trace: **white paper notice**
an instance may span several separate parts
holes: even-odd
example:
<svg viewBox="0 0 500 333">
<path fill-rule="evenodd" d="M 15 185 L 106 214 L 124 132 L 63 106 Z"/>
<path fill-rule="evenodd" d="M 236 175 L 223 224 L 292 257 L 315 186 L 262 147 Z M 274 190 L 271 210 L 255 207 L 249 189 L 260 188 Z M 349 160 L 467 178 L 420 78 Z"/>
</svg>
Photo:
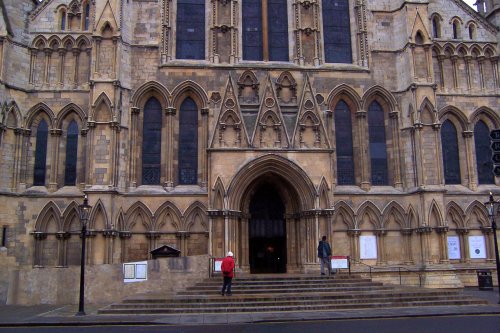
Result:
<svg viewBox="0 0 500 333">
<path fill-rule="evenodd" d="M 470 236 L 468 237 L 469 243 L 469 248 L 470 258 L 473 259 L 485 259 L 486 257 L 485 242 L 484 236 Z"/>
<path fill-rule="evenodd" d="M 450 260 L 455 259 L 459 259 L 461 258 L 460 249 L 460 244 L 459 237 L 457 236 L 449 236 L 447 237 L 448 247 L 448 257 Z"/>
<path fill-rule="evenodd" d="M 376 236 L 374 235 L 369 235 L 367 236 L 361 236 L 359 237 L 360 241 L 360 259 L 377 259 L 377 243 Z"/>
</svg>

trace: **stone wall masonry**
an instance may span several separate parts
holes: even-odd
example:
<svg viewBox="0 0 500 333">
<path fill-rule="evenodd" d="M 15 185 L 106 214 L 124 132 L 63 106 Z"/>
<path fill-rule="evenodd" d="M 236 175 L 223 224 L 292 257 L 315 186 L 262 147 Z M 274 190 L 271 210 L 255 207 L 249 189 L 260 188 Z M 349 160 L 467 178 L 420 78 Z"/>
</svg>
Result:
<svg viewBox="0 0 500 333">
<path fill-rule="evenodd" d="M 208 277 L 209 257 L 208 255 L 174 258 L 162 258 L 148 261 L 148 280 L 143 282 L 124 283 L 123 264 L 86 266 L 85 283 L 85 300 L 87 304 L 105 304 L 115 302 L 129 296 L 140 293 L 149 292 L 161 294 L 173 294 Z M 64 268 L 45 268 L 35 269 L 28 267 L 10 271 L 8 282 L 0 273 L 2 280 L 1 286 L 8 286 L 7 299 L 0 299 L 0 303 L 5 302 L 10 305 L 61 304 L 77 304 L 79 293 L 79 266 Z M 0 298 L 2 293 L 0 288 Z"/>
</svg>

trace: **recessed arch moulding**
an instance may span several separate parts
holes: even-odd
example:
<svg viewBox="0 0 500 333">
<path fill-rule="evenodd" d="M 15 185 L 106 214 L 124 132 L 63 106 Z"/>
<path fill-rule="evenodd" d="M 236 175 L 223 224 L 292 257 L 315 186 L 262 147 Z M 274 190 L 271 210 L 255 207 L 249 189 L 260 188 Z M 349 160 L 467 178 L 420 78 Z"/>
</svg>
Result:
<svg viewBox="0 0 500 333">
<path fill-rule="evenodd" d="M 259 155 L 250 152 L 247 159 L 230 159 L 227 154 L 218 154 L 214 152 L 211 157 L 212 161 L 211 183 L 213 188 L 209 195 L 212 229 L 212 254 L 217 256 L 229 251 L 234 251 L 238 268 L 245 272 L 250 271 L 249 256 L 250 243 L 249 234 L 249 223 L 251 216 L 250 203 L 255 194 L 264 186 L 270 186 L 276 190 L 285 207 L 286 243 L 286 269 L 288 273 L 295 272 L 305 272 L 316 269 L 316 248 L 319 237 L 319 218 L 320 214 L 318 189 L 324 175 L 328 175 L 329 165 L 325 162 L 321 162 L 329 159 L 318 158 L 316 154 L 325 154 L 325 152 L 307 154 L 303 156 L 291 153 L 280 154 L 272 153 Z M 222 201 L 224 206 L 219 206 Z M 224 198 L 219 197 L 224 194 Z"/>
</svg>

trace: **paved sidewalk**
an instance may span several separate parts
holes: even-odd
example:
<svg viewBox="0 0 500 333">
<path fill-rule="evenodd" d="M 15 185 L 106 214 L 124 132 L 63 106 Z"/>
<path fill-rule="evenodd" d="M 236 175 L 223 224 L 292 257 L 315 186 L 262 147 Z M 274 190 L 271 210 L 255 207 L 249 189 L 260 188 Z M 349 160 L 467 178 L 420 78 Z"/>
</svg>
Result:
<svg viewBox="0 0 500 333">
<path fill-rule="evenodd" d="M 134 316 L 126 315 L 100 315 L 96 312 L 105 305 L 98 305 L 90 304 L 85 306 L 86 316 L 74 316 L 78 309 L 77 305 L 54 306 L 56 305 L 14 306 L 0 305 L 0 327 L 19 326 L 39 326 L 46 325 L 50 326 L 59 325 L 63 326 L 76 325 L 111 325 L 116 324 L 123 325 L 144 324 L 157 325 L 164 324 L 187 325 L 246 323 L 286 321 L 329 320 L 372 318 L 414 317 L 425 316 L 464 315 L 493 314 L 500 315 L 499 294 L 497 289 L 490 291 L 480 291 L 475 288 L 466 288 L 461 292 L 471 297 L 489 300 L 489 305 L 460 306 L 411 307 L 399 308 L 365 309 L 334 311 L 313 311 L 266 313 L 239 313 L 205 314 L 139 315 Z"/>
</svg>

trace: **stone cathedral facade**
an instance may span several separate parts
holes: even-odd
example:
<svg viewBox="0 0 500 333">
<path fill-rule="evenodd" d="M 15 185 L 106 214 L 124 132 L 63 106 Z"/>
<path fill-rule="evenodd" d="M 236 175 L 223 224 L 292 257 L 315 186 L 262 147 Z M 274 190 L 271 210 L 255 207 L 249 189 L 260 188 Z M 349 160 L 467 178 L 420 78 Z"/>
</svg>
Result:
<svg viewBox="0 0 500 333">
<path fill-rule="evenodd" d="M 31 273 L 55 267 L 63 269 L 80 264 L 80 225 L 77 208 L 86 193 L 92 206 L 87 247 L 87 263 L 92 266 L 150 259 L 150 251 L 165 244 L 179 249 L 182 256 L 223 256 L 229 249 L 236 254 L 238 270 L 250 273 L 318 272 L 316 245 L 323 234 L 327 236 L 335 255 L 348 255 L 358 270 L 366 264 L 387 272 L 402 267 L 449 278 L 436 280 L 435 286 L 466 285 L 477 268 L 493 268 L 495 259 L 491 226 L 484 204 L 490 191 L 500 196 L 500 180 L 492 175 L 489 131 L 500 127 L 499 43 L 500 0 L 478 1 L 478 12 L 457 0 L 6 0 L 0 6 L 0 222 L 2 241 L 0 249 L 0 301 L 6 300 L 12 271 Z"/>
</svg>

